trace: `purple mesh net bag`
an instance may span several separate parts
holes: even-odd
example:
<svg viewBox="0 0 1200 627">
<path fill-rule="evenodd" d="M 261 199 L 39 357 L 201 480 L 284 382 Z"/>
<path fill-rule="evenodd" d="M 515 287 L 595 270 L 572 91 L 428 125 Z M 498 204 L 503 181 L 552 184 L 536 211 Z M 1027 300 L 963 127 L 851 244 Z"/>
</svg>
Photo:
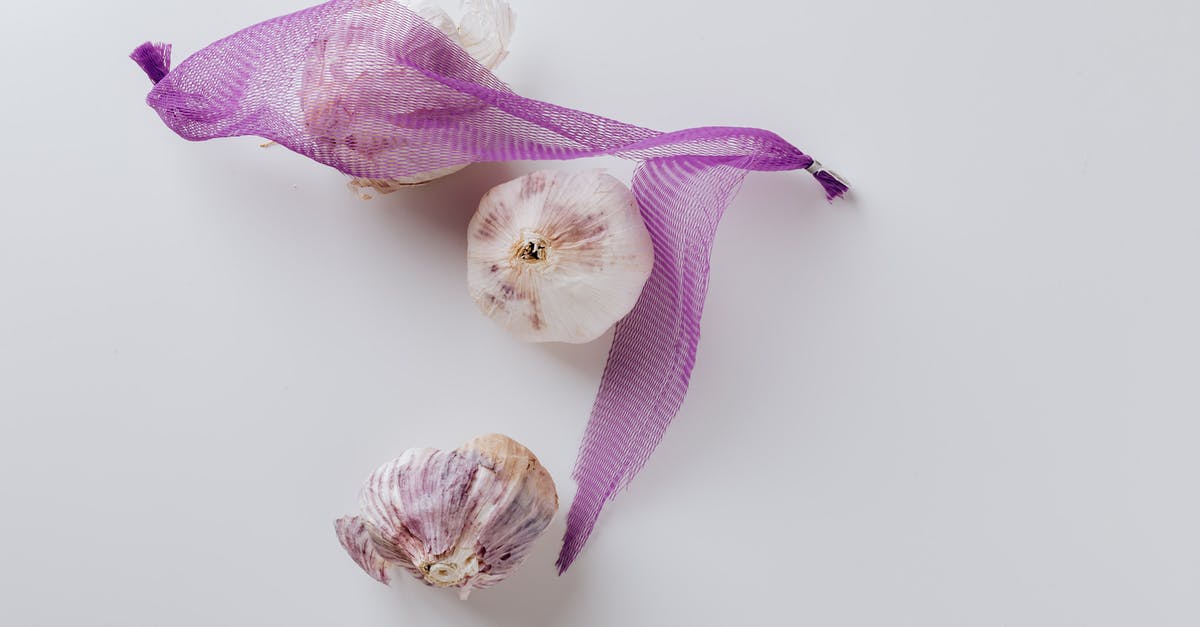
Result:
<svg viewBox="0 0 1200 627">
<path fill-rule="evenodd" d="M 631 185 L 654 243 L 654 269 L 634 310 L 619 322 L 573 475 L 578 484 L 558 562 L 560 573 L 568 568 L 584 546 L 604 505 L 639 472 L 683 402 L 696 355 L 713 238 L 720 218 L 748 172 L 808 169 L 832 200 L 848 190 L 843 181 L 774 133 L 754 128 L 708 127 L 665 133 L 519 96 L 433 25 L 392 0 L 336 0 L 261 23 L 216 42 L 170 69 L 170 45 L 145 43 L 130 55 L 156 84 L 146 100 L 170 129 L 189 141 L 248 135 L 263 137 L 352 176 L 370 179 L 395 179 L 481 161 L 572 159 L 608 154 L 638 161 Z"/>
</svg>

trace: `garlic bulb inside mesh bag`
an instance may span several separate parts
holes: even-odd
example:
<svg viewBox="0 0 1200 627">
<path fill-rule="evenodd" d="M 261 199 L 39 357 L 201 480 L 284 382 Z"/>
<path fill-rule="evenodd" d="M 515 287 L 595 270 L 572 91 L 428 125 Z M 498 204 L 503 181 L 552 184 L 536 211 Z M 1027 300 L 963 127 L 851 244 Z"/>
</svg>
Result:
<svg viewBox="0 0 1200 627">
<path fill-rule="evenodd" d="M 401 567 L 428 585 L 457 589 L 464 600 L 472 589 L 487 588 L 509 576 L 523 561 L 558 509 L 558 500 L 552 477 L 527 448 L 504 435 L 490 434 L 475 439 L 451 452 L 428 448 L 406 450 L 400 457 L 380 467 L 368 479 L 360 495 L 362 515 L 342 517 L 335 524 L 339 540 L 355 562 L 379 582 L 390 583 L 389 569 Z"/>
<path fill-rule="evenodd" d="M 395 5 L 402 4 L 447 35 L 483 66 L 493 70 L 505 57 L 514 25 L 512 10 L 504 0 L 462 0 L 462 17 L 457 24 L 436 2 L 425 0 L 411 4 L 406 0 L 369 0 L 340 18 L 325 37 L 312 45 L 306 60 L 301 81 L 300 104 L 306 129 L 318 138 L 318 150 L 328 152 L 331 159 L 350 164 L 365 162 L 418 173 L 398 178 L 355 178 L 350 182 L 353 189 L 371 187 L 382 193 L 389 193 L 406 186 L 424 183 L 460 170 L 466 165 L 439 166 L 427 163 L 428 157 L 414 152 L 405 137 L 395 134 L 396 116 L 423 114 L 422 106 L 429 106 L 415 93 L 398 94 L 399 90 L 419 91 L 423 78 L 417 70 L 397 64 L 393 55 L 424 44 L 395 21 Z"/>
<path fill-rule="evenodd" d="M 617 179 L 598 169 L 577 173 L 538 171 L 495 187 L 484 196 L 468 230 L 468 288 L 482 311 L 522 341 L 592 342 L 633 309 L 654 265 L 653 245 L 632 191 Z"/>
</svg>

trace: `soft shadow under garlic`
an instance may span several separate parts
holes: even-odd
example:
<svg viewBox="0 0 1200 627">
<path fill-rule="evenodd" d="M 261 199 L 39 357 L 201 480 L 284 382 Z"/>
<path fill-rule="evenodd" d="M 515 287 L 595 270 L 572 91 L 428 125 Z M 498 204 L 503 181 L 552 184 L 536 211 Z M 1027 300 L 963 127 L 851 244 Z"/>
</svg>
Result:
<svg viewBox="0 0 1200 627">
<path fill-rule="evenodd" d="M 481 199 L 487 191 L 499 184 L 517 177 L 526 171 L 517 165 L 509 163 L 486 162 L 473 164 L 458 172 L 425 184 L 409 186 L 394 192 L 362 201 L 362 205 L 385 216 L 399 230 L 434 229 L 442 235 L 450 234 L 446 239 L 447 253 L 465 259 L 467 226 Z M 353 198 L 353 193 L 347 192 L 348 197 Z"/>
<path fill-rule="evenodd" d="M 548 356 L 561 364 L 570 368 L 598 384 L 612 342 L 614 330 L 610 328 L 596 340 L 582 344 L 554 343 L 529 343 L 514 341 L 513 346 L 528 352 L 532 356 Z"/>
</svg>

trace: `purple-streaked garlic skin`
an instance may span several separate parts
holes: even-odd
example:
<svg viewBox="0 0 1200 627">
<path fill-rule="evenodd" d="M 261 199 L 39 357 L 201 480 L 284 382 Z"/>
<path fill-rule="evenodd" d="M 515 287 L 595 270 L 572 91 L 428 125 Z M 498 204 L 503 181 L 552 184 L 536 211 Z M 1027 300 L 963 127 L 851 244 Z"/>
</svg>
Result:
<svg viewBox="0 0 1200 627">
<path fill-rule="evenodd" d="M 371 0 L 340 18 L 327 36 L 310 47 L 301 79 L 300 102 L 305 128 L 316 137 L 319 151 L 341 163 L 382 165 L 417 172 L 400 178 L 354 178 L 350 187 L 358 192 L 367 187 L 384 194 L 444 177 L 463 168 L 470 155 L 460 155 L 461 162 L 449 165 L 410 147 L 410 138 L 397 135 L 397 126 L 390 120 L 399 114 L 410 113 L 421 103 L 412 104 L 396 91 L 398 84 L 416 90 L 426 80 L 414 69 L 397 66 L 393 57 L 406 46 L 420 46 L 419 40 L 408 41 L 388 29 L 399 5 L 404 5 L 442 32 L 488 69 L 493 69 L 504 60 L 514 26 L 514 14 L 505 0 L 462 0 L 462 16 L 457 24 L 438 4 L 426 1 Z"/>
<path fill-rule="evenodd" d="M 581 172 L 539 171 L 497 186 L 485 195 L 468 227 L 468 290 L 483 312 L 523 341 L 582 343 L 597 339 L 634 307 L 654 265 L 653 245 L 632 192 L 619 180 L 599 169 Z"/>
<path fill-rule="evenodd" d="M 558 499 L 552 478 L 528 449 L 504 435 L 484 435 L 455 450 L 409 449 L 398 458 L 378 468 L 368 479 L 361 494 L 362 515 L 343 517 L 335 522 L 338 538 L 353 560 L 376 580 L 389 584 L 388 568 L 401 567 L 431 586 L 458 588 L 463 599 L 474 589 L 487 588 L 504 579 L 525 560 L 534 543 L 557 513 Z"/>
<path fill-rule="evenodd" d="M 389 565 L 376 548 L 371 536 L 371 530 L 370 523 L 360 516 L 348 516 L 338 519 L 335 523 L 337 533 L 343 547 L 360 567 L 375 579 L 385 584 L 389 582 L 390 578 L 387 572 Z"/>
</svg>

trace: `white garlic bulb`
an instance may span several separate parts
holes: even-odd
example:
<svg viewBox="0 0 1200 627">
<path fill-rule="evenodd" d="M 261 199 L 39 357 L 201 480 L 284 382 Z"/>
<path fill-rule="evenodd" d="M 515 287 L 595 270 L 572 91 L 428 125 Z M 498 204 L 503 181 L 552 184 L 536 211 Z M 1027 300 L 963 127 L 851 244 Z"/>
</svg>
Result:
<svg viewBox="0 0 1200 627">
<path fill-rule="evenodd" d="M 468 227 L 468 290 L 484 313 L 521 340 L 538 342 L 551 341 L 578 343 L 593 341 L 632 310 L 652 269 L 654 258 L 652 241 L 631 190 L 618 180 L 599 169 L 575 173 L 539 171 L 499 185 L 486 193 Z"/>
<path fill-rule="evenodd" d="M 403 138 L 379 135 L 377 128 L 389 128 L 387 122 L 367 113 L 378 110 L 378 103 L 394 102 L 396 85 L 422 80 L 416 70 L 397 66 L 388 53 L 388 45 L 381 44 L 382 34 L 374 35 L 384 21 L 388 5 L 396 3 L 406 6 L 444 33 L 484 66 L 493 70 L 505 57 L 514 26 L 513 12 L 505 0 L 462 0 L 462 18 L 457 24 L 436 2 L 425 0 L 412 4 L 407 0 L 373 0 L 341 17 L 325 39 L 314 44 L 306 61 L 300 92 L 300 104 L 306 129 L 316 137 L 321 147 L 340 160 L 404 164 L 414 168 L 424 166 L 405 147 Z M 354 178 L 350 183 L 352 189 L 372 188 L 381 193 L 390 193 L 403 187 L 425 183 L 461 170 L 465 164 L 433 169 L 397 179 Z"/>
<path fill-rule="evenodd" d="M 488 588 L 507 577 L 523 562 L 537 537 L 546 529 L 557 510 L 558 502 L 554 483 L 548 472 L 528 449 L 505 435 L 492 434 L 479 437 L 451 452 L 428 448 L 406 450 L 400 457 L 380 467 L 368 479 L 360 496 L 362 515 L 342 517 L 335 524 L 339 540 L 354 561 L 377 581 L 390 583 L 389 568 L 401 567 L 428 585 L 458 589 L 463 600 L 474 589 Z"/>
</svg>

